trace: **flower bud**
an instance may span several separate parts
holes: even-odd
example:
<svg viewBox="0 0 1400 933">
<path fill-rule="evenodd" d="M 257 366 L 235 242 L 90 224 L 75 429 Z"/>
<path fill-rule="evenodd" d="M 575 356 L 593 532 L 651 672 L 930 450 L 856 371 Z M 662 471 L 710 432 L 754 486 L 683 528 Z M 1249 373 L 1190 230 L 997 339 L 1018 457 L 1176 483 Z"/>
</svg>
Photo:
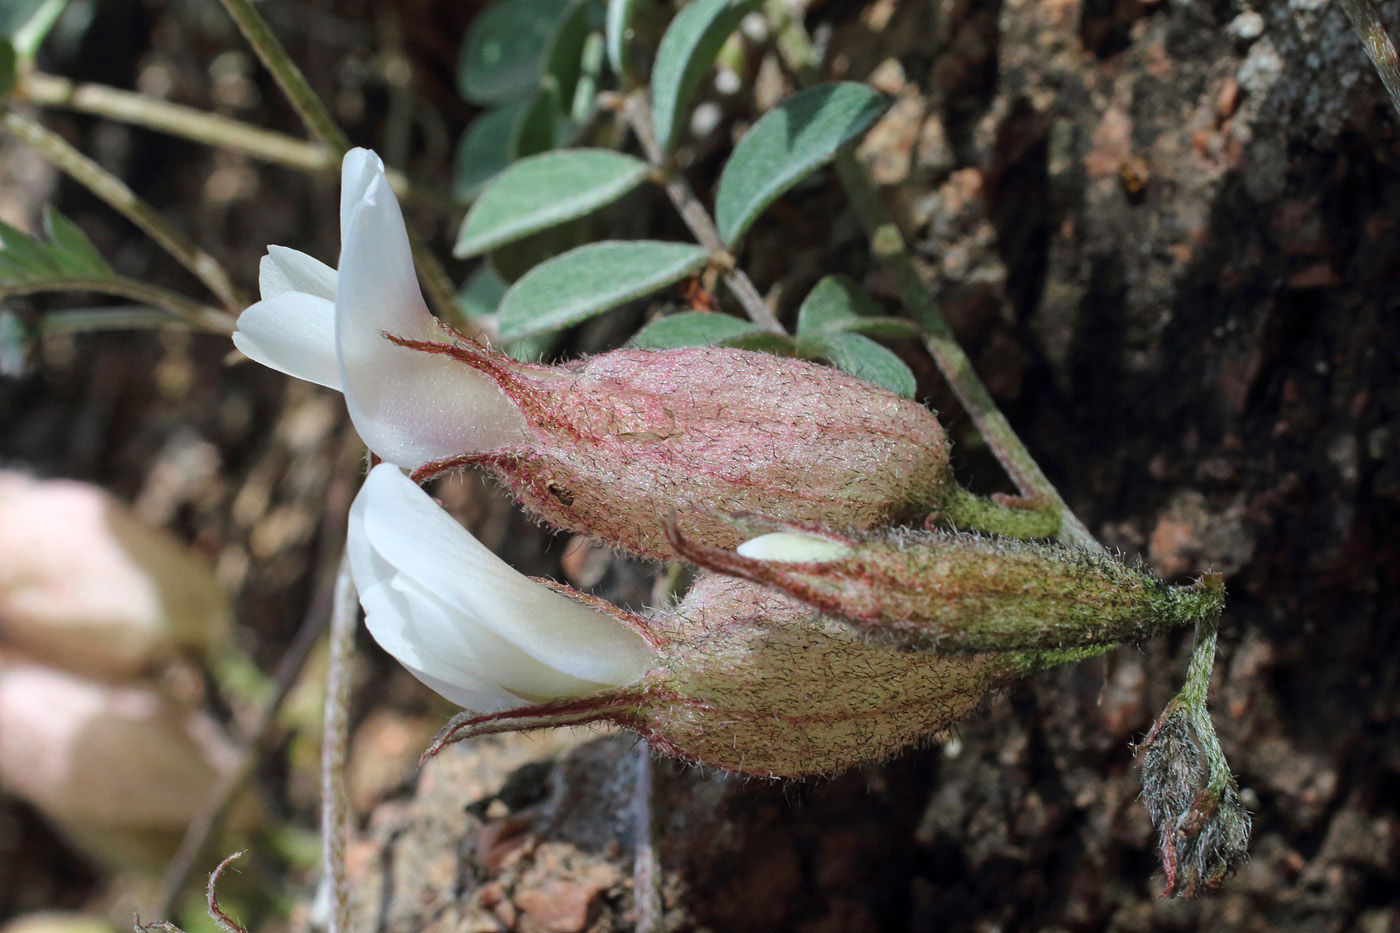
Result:
<svg viewBox="0 0 1400 933">
<path fill-rule="evenodd" d="M 705 543 L 729 548 L 741 540 L 715 514 L 752 510 L 790 519 L 862 528 L 924 517 L 932 510 L 954 524 L 1029 536 L 1053 536 L 1059 516 L 1041 511 L 1000 507 L 962 491 L 948 476 L 948 442 L 934 414 L 925 407 L 836 370 L 802 361 L 732 349 L 627 350 L 555 367 L 521 364 L 439 324 L 428 311 L 417 286 L 404 221 L 376 156 L 354 149 L 343 162 L 342 249 L 338 271 L 292 250 L 271 246 L 260 274 L 263 300 L 242 312 L 233 341 L 245 354 L 278 370 L 343 391 L 355 426 L 373 453 L 423 479 L 469 464 L 487 468 L 533 512 L 551 523 L 650 558 L 675 557 L 663 530 L 667 515 L 679 511 L 685 532 Z"/>
<path fill-rule="evenodd" d="M 849 625 L 766 588 L 719 575 L 702 576 L 682 602 L 648 617 L 632 613 L 567 588 L 524 577 L 489 552 L 393 466 L 380 464 L 371 474 L 352 509 L 349 554 L 371 632 L 381 645 L 433 689 L 470 709 L 442 734 L 434 747 L 472 735 L 602 721 L 634 729 L 665 754 L 743 772 L 772 776 L 826 773 L 888 756 L 948 726 L 975 705 L 991 686 L 1011 680 L 1025 668 L 1016 658 L 974 654 L 936 655 L 869 641 Z"/>
<path fill-rule="evenodd" d="M 1219 574 L 1208 574 L 1188 587 L 1169 587 L 1143 569 L 1133 568 L 1104 555 L 1073 547 L 949 532 L 890 530 L 867 534 L 837 534 L 811 526 L 782 525 L 784 530 L 753 538 L 731 551 L 689 540 L 678 526 L 671 531 L 672 542 L 685 561 L 774 588 L 823 613 L 846 619 L 868 634 L 908 646 L 941 651 L 1032 651 L 1105 645 L 1138 640 L 1163 630 L 1218 616 L 1223 605 L 1224 587 Z"/>
<path fill-rule="evenodd" d="M 15 472 L 0 472 L 0 640 L 65 669 L 106 677 L 126 677 L 179 650 L 217 645 L 227 633 L 230 616 L 227 598 L 210 569 L 167 532 L 143 525 L 129 509 L 96 486 L 70 481 L 41 481 Z"/>
<path fill-rule="evenodd" d="M 446 355 L 492 378 L 524 415 L 529 441 L 428 463 L 414 473 L 421 480 L 460 466 L 479 465 L 491 472 L 528 508 L 554 525 L 580 531 L 635 553 L 664 559 L 676 556 L 665 534 L 665 518 L 675 512 L 685 534 L 722 548 L 740 543 L 742 532 L 718 513 L 757 510 L 799 521 L 821 520 L 863 529 L 954 509 L 965 495 L 948 473 L 948 441 L 934 414 L 924 407 L 831 368 L 766 354 L 710 347 L 655 351 L 617 351 L 559 367 L 524 364 L 461 340 L 454 344 L 403 341 L 429 354 Z"/>
<path fill-rule="evenodd" d="M 169 858 L 188 824 L 200 810 L 213 784 L 237 765 L 237 751 L 209 717 L 189 709 L 151 685 L 138 682 L 115 685 L 0 655 L 0 786 L 40 810 L 85 851 L 112 865 L 159 867 Z M 239 803 L 235 822 L 246 827 L 257 819 L 257 808 L 246 799 Z"/>
</svg>

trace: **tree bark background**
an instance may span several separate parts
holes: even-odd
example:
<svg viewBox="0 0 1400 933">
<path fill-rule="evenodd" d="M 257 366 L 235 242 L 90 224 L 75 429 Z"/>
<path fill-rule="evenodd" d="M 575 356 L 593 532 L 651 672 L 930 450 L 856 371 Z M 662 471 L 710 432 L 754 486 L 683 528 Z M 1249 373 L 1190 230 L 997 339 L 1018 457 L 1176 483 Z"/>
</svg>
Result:
<svg viewBox="0 0 1400 933">
<path fill-rule="evenodd" d="M 1068 502 L 1102 540 L 1176 581 L 1208 568 L 1226 572 L 1229 595 L 1212 695 L 1218 730 L 1255 820 L 1250 864 L 1216 894 L 1166 902 L 1131 748 L 1181 682 L 1190 632 L 1120 649 L 1103 661 L 1051 672 L 990 700 L 946 741 L 855 774 L 777 785 L 660 764 L 657 816 L 668 930 L 731 930 L 1400 931 L 1400 601 L 1400 424 L 1400 222 L 1398 123 L 1339 7 L 1317 0 L 1255 5 L 1218 0 L 829 1 L 809 12 L 831 77 L 872 81 L 895 97 L 894 108 L 859 150 L 915 245 L 923 273 L 996 398 Z M 453 748 L 367 813 L 352 854 L 357 930 L 630 930 L 633 742 L 625 736 L 563 733 L 540 740 L 492 739 Z M 854 219 L 830 184 L 796 190 L 756 227 L 745 259 L 759 284 L 795 296 L 838 264 L 892 303 L 893 286 L 868 259 Z M 997 467 L 929 366 L 910 350 L 922 389 L 957 436 L 956 468 L 984 492 L 1005 488 Z M 0 390 L 0 411 L 15 428 L 6 456 L 72 464 L 44 453 L 37 412 L 59 404 L 35 387 Z M 257 216 L 236 207 L 232 222 L 255 242 L 296 242 L 290 208 L 274 204 Z M 62 390 L 74 397 L 145 384 L 146 368 L 110 361 Z M 286 570 L 253 570 L 244 608 L 286 604 L 301 587 Z M 140 489 L 101 456 L 115 443 L 101 438 L 77 470 Z M 233 377 L 264 415 L 275 403 L 273 391 L 242 371 Z M 410 31 L 430 75 L 453 49 Z M 403 2 L 401 12 L 423 30 L 434 7 Z M 225 454 L 225 469 L 250 474 L 252 455 Z M 249 440 L 199 427 L 222 450 Z M 263 190 L 306 189 L 269 172 Z M 179 417 L 171 412 L 151 430 L 168 440 Z M 1400 3 L 1385 3 L 1385 22 L 1400 25 Z M 512 548 L 544 547 L 527 533 Z M 228 539 L 237 525 L 208 519 Z"/>
</svg>

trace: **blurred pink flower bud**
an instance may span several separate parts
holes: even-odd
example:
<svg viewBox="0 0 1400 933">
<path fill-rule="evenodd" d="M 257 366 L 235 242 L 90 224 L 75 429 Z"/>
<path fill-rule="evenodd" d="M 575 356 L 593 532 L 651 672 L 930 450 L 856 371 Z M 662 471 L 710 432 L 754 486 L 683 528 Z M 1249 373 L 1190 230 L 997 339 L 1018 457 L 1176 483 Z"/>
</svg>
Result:
<svg viewBox="0 0 1400 933">
<path fill-rule="evenodd" d="M 169 856 L 217 778 L 236 764 L 236 752 L 209 719 L 182 707 L 153 687 L 142 685 L 115 686 L 0 655 L 0 785 L 41 811 L 87 852 L 116 866 L 159 867 Z M 235 822 L 245 822 L 251 812 L 245 807 Z"/>
<path fill-rule="evenodd" d="M 718 547 L 739 541 L 716 513 L 751 511 L 848 527 L 869 527 L 939 513 L 949 521 L 979 527 L 1010 519 L 1019 533 L 1053 535 L 1058 517 L 1026 510 L 998 509 L 960 489 L 948 476 L 948 442 L 934 414 L 925 407 L 833 369 L 787 358 L 722 348 L 613 352 L 569 365 L 543 366 L 518 363 L 442 326 L 429 314 L 417 285 L 402 214 L 374 153 L 356 149 L 345 157 L 341 208 L 343 245 L 339 273 L 296 251 L 271 246 L 262 266 L 262 301 L 242 312 L 233 341 L 250 357 L 284 372 L 343 391 L 354 423 L 373 453 L 424 478 L 470 464 L 488 469 L 532 511 L 550 522 L 642 555 L 664 559 L 674 556 L 663 527 L 674 510 L 687 534 Z"/>
<path fill-rule="evenodd" d="M 97 487 L 73 481 L 41 481 L 14 472 L 0 472 L 0 641 L 66 669 L 110 677 L 127 676 L 180 649 L 202 649 L 222 643 L 230 623 L 227 598 L 209 568 L 169 533 L 143 524 L 125 506 Z"/>
</svg>

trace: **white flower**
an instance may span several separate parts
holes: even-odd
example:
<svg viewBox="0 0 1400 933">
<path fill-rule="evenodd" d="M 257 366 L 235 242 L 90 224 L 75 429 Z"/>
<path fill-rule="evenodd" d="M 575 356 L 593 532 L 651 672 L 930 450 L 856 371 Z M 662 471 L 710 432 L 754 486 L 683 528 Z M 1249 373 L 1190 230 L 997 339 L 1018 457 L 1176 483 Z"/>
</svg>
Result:
<svg viewBox="0 0 1400 933">
<path fill-rule="evenodd" d="M 369 629 L 379 644 L 426 684 L 457 704 L 482 714 L 563 697 L 580 696 L 638 681 L 653 665 L 657 654 L 644 638 L 613 617 L 567 597 L 514 570 L 473 537 L 395 466 L 382 463 L 371 472 L 351 508 L 348 541 L 349 558 Z"/>
<path fill-rule="evenodd" d="M 444 336 L 424 302 L 418 286 L 404 220 L 377 155 L 360 148 L 345 155 L 342 172 L 341 224 L 342 242 L 339 272 L 298 251 L 271 245 L 260 267 L 261 300 L 240 314 L 233 342 L 247 356 L 279 371 L 344 392 L 352 419 L 366 445 L 383 459 L 411 469 L 431 461 L 525 441 L 525 418 L 490 378 L 443 356 L 427 354 L 395 345 L 386 336 L 442 342 Z"/>
</svg>

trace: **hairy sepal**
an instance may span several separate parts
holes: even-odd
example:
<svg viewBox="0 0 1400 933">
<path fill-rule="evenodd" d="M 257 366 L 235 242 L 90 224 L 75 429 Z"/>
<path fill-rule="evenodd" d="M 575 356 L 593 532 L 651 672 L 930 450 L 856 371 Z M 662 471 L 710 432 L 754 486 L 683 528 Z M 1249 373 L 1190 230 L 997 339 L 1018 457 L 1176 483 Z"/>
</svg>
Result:
<svg viewBox="0 0 1400 933">
<path fill-rule="evenodd" d="M 413 477 L 421 481 L 462 466 L 477 465 L 494 474 L 526 507 L 545 520 L 641 556 L 670 560 L 677 556 L 665 533 L 665 519 L 675 512 L 685 535 L 718 548 L 738 545 L 741 532 L 720 516 L 735 511 L 761 512 L 796 521 L 826 521 L 842 527 L 867 528 L 913 519 L 939 510 L 954 487 L 948 473 L 948 443 L 935 415 L 927 408 L 835 370 L 801 361 L 734 349 L 706 347 L 659 351 L 621 350 L 552 368 L 519 363 L 462 338 L 452 343 L 398 340 L 401 345 L 454 359 L 492 377 L 526 417 L 532 442 L 439 460 L 419 468 Z"/>
</svg>

